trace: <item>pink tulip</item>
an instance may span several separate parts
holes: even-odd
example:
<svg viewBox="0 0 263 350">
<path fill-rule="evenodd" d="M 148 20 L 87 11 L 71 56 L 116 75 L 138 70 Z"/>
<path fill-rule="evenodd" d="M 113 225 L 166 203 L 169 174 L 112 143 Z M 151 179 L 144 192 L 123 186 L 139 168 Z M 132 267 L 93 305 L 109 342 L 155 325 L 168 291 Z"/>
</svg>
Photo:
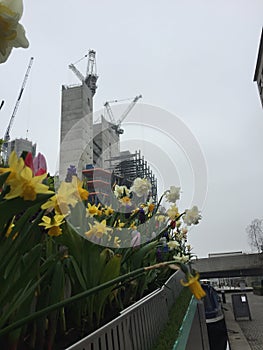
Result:
<svg viewBox="0 0 263 350">
<path fill-rule="evenodd" d="M 139 231 L 135 230 L 133 230 L 132 233 L 131 232 L 133 239 L 132 237 L 131 243 L 131 247 L 135 247 L 140 245 L 141 241 L 141 235 Z"/>
<path fill-rule="evenodd" d="M 38 154 L 33 160 L 33 172 L 35 176 L 38 176 L 43 174 L 47 172 L 47 167 L 46 160 L 43 154 L 39 153 Z"/>
</svg>

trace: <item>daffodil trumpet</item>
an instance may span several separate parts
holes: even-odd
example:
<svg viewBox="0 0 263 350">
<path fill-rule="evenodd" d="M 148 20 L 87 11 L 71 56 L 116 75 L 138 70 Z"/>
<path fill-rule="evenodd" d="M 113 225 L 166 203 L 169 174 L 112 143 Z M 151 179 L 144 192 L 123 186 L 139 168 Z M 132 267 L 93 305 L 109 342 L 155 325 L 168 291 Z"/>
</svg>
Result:
<svg viewBox="0 0 263 350">
<path fill-rule="evenodd" d="M 199 300 L 205 296 L 206 294 L 199 282 L 199 277 L 200 277 L 199 273 L 195 273 L 197 274 L 194 276 L 190 274 L 187 275 L 188 282 L 183 282 L 185 281 L 181 280 L 181 284 L 186 287 L 189 287 L 190 290 L 195 297 L 195 298 Z"/>
</svg>

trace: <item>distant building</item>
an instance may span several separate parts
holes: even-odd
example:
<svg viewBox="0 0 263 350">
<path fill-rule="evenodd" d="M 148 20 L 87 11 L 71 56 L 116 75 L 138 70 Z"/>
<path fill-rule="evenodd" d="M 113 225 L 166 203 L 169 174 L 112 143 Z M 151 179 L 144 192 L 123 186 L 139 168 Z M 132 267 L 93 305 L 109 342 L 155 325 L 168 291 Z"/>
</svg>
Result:
<svg viewBox="0 0 263 350">
<path fill-rule="evenodd" d="M 261 101 L 263 108 L 263 29 L 262 27 L 261 37 L 259 46 L 258 55 L 255 72 L 254 77 L 254 81 L 256 81 L 258 88 Z"/>
<path fill-rule="evenodd" d="M 30 141 L 28 139 L 24 139 L 20 138 L 21 139 L 15 139 L 11 141 L 8 142 L 7 147 L 7 159 L 13 150 L 14 151 L 15 151 L 18 156 L 22 156 L 21 155 L 24 151 L 32 153 L 33 157 L 36 155 L 36 144 L 34 144 Z"/>
<path fill-rule="evenodd" d="M 118 157 L 120 153 L 120 142 L 119 135 L 113 127 L 112 123 L 108 122 L 102 115 L 101 119 L 101 123 L 93 125 L 93 164 L 99 167 L 106 169 L 112 166 L 113 163 L 108 161 L 113 157 Z"/>
</svg>

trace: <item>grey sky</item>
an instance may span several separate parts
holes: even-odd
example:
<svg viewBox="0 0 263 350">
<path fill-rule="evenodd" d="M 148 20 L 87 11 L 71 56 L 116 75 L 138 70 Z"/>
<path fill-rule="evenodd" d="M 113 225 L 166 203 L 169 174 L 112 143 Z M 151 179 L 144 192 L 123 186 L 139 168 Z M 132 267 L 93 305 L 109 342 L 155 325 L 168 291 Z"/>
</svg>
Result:
<svg viewBox="0 0 263 350">
<path fill-rule="evenodd" d="M 107 100 L 143 95 L 142 103 L 159 107 L 178 117 L 189 129 L 198 141 L 206 160 L 208 175 L 208 193 L 202 212 L 203 219 L 199 226 L 192 229 L 189 235 L 190 242 L 199 256 L 205 256 L 210 252 L 216 252 L 237 250 L 249 251 L 245 229 L 248 223 L 255 217 L 263 217 L 262 197 L 263 161 L 263 115 L 256 86 L 253 79 L 263 18 L 263 2 L 259 0 L 230 0 L 213 1 L 209 0 L 169 1 L 107 1 L 89 2 L 85 0 L 32 2 L 24 0 L 24 13 L 21 22 L 25 27 L 30 46 L 27 50 L 15 49 L 6 63 L 0 66 L 0 98 L 6 101 L 1 113 L 1 131 L 4 136 L 30 57 L 35 57 L 30 76 L 11 133 L 11 138 L 27 137 L 38 144 L 38 150 L 46 155 L 50 171 L 55 172 L 59 145 L 60 99 L 61 85 L 79 82 L 67 66 L 84 56 L 90 48 L 96 50 L 99 79 L 93 107 L 98 111 Z M 84 70 L 86 61 L 82 61 L 78 67 Z M 173 122 L 169 127 L 173 134 Z"/>
</svg>

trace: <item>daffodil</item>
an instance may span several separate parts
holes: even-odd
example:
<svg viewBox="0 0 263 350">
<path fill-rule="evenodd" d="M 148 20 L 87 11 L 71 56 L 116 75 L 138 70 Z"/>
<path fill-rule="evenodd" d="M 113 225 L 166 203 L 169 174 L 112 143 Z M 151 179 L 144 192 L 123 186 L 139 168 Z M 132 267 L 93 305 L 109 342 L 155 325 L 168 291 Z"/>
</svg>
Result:
<svg viewBox="0 0 263 350">
<path fill-rule="evenodd" d="M 39 223 L 39 226 L 44 226 L 47 231 L 48 229 L 48 235 L 53 236 L 58 236 L 62 234 L 62 229 L 61 231 L 60 225 L 64 223 L 65 221 L 64 222 L 65 215 L 60 215 L 56 214 L 56 215 L 52 217 L 44 216 L 42 217 L 42 221 L 44 222 Z"/>
<path fill-rule="evenodd" d="M 37 194 L 52 194 L 53 192 L 49 190 L 48 186 L 42 183 L 45 178 L 46 178 L 46 174 L 34 177 L 32 171 L 29 167 L 25 166 L 20 173 L 10 180 L 9 179 L 10 188 L 10 192 L 3 198 L 8 199 L 12 199 L 17 197 L 21 197 L 25 200 L 29 200 L 34 201 Z"/>
<path fill-rule="evenodd" d="M 118 236 L 115 236 L 114 238 L 113 245 L 115 248 L 119 248 L 120 246 L 121 241 Z"/>
<path fill-rule="evenodd" d="M 116 229 L 121 231 L 122 229 L 125 225 L 125 223 L 120 221 L 119 219 L 115 222 L 114 227 L 115 229 L 116 227 Z"/>
<path fill-rule="evenodd" d="M 180 200 L 180 187 L 171 186 L 170 189 L 171 190 L 166 191 L 165 196 L 166 200 L 170 202 L 175 203 L 179 198 Z"/>
<path fill-rule="evenodd" d="M 9 157 L 8 162 L 8 167 L 6 168 L 0 168 L 0 174 L 2 174 L 6 172 L 10 172 L 10 173 L 6 182 L 8 184 L 10 180 L 14 179 L 21 171 L 24 167 L 24 162 L 23 158 L 18 158 L 16 153 L 13 150 Z"/>
<path fill-rule="evenodd" d="M 76 189 L 72 183 L 70 183 L 62 182 L 59 187 L 57 193 L 53 196 L 45 203 L 40 207 L 43 209 L 54 209 L 57 214 L 61 214 L 65 215 L 69 213 L 70 209 L 70 206 L 74 207 L 78 201 L 75 195 L 76 191 Z"/>
<path fill-rule="evenodd" d="M 204 291 L 199 282 L 199 275 L 198 273 L 194 276 L 190 275 L 189 277 L 188 275 L 188 280 L 189 281 L 185 282 L 182 280 L 181 279 L 181 284 L 184 286 L 189 287 L 189 288 L 196 299 L 200 300 L 202 298 L 206 295 L 205 291 Z"/>
<path fill-rule="evenodd" d="M 4 63 L 9 56 L 11 52 L 13 47 L 21 47 L 26 48 L 30 45 L 25 35 L 25 31 L 22 25 L 18 23 L 22 15 L 23 11 L 23 5 L 22 0 L 2 0 L 0 3 L 0 63 Z"/>
<path fill-rule="evenodd" d="M 134 181 L 132 186 L 130 190 L 135 193 L 138 197 L 141 197 L 148 194 L 151 189 L 151 184 L 149 180 L 144 178 L 145 179 L 137 178 Z"/>
<path fill-rule="evenodd" d="M 83 182 L 78 179 L 77 176 L 73 176 L 72 179 L 72 183 L 76 190 L 75 194 L 78 200 L 87 200 L 89 195 L 89 192 L 85 189 L 83 187 Z"/>
<path fill-rule="evenodd" d="M 160 223 L 161 223 L 165 222 L 167 218 L 166 217 L 166 216 L 161 214 L 158 214 L 155 216 L 155 220 L 159 222 Z"/>
<path fill-rule="evenodd" d="M 99 206 L 94 205 L 96 204 L 90 205 L 92 204 L 88 203 L 88 207 L 86 209 L 86 216 L 89 217 L 93 217 L 94 215 L 98 215 L 99 213 Z"/>
<path fill-rule="evenodd" d="M 130 191 L 124 184 L 123 186 L 115 185 L 114 188 L 114 195 L 115 195 L 117 199 L 119 199 L 124 196 L 129 196 L 130 192 Z"/>
<path fill-rule="evenodd" d="M 104 214 L 107 216 L 109 216 L 114 213 L 114 211 L 112 207 L 110 206 L 106 206 L 104 209 Z"/>
<path fill-rule="evenodd" d="M 131 201 L 130 197 L 126 196 L 123 197 L 119 199 L 119 200 L 121 204 L 127 206 L 131 206 Z"/>
<path fill-rule="evenodd" d="M 172 220 L 174 220 L 179 216 L 178 207 L 177 209 L 176 205 L 172 205 L 167 211 L 167 213 L 168 217 Z"/>
<path fill-rule="evenodd" d="M 179 242 L 178 242 L 174 240 L 170 241 L 167 243 L 167 244 L 170 249 L 175 249 L 179 247 L 180 246 Z"/>
<path fill-rule="evenodd" d="M 103 222 L 98 222 L 96 221 L 94 225 L 89 224 L 90 228 L 91 229 L 87 232 L 85 234 L 87 238 L 91 238 L 93 235 L 97 237 L 98 238 L 102 238 L 105 233 L 106 236 L 108 232 L 112 231 L 112 229 L 106 226 L 106 220 L 101 221 Z"/>
<path fill-rule="evenodd" d="M 192 209 L 185 210 L 185 216 L 184 214 L 183 219 L 185 223 L 185 224 L 189 226 L 193 224 L 195 225 L 199 223 L 200 217 L 201 219 L 200 213 L 197 206 L 193 206 Z"/>
</svg>

